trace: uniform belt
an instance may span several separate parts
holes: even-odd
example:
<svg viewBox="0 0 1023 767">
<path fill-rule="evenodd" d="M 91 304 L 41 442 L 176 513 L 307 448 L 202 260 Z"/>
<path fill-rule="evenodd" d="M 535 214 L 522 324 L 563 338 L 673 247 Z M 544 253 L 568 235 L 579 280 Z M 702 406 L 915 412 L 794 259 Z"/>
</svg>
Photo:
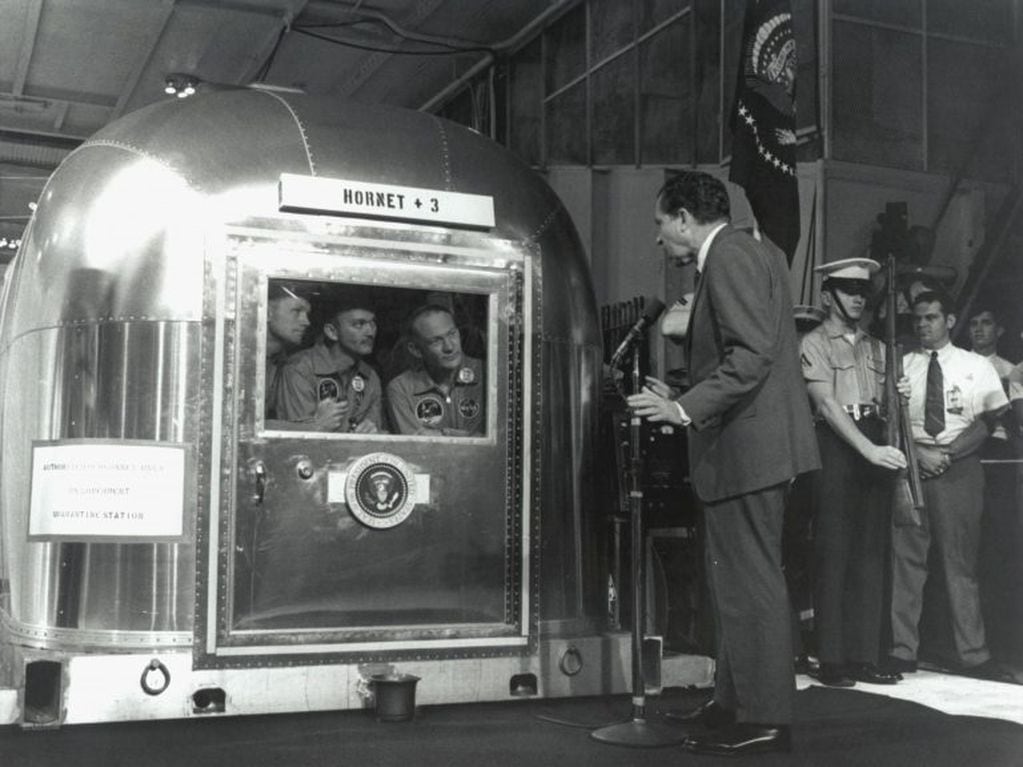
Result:
<svg viewBox="0 0 1023 767">
<path fill-rule="evenodd" d="M 851 415 L 855 421 L 863 418 L 875 418 L 884 419 L 884 414 L 881 408 L 875 404 L 871 403 L 869 404 L 854 404 L 841 406 L 843 410 Z"/>
</svg>

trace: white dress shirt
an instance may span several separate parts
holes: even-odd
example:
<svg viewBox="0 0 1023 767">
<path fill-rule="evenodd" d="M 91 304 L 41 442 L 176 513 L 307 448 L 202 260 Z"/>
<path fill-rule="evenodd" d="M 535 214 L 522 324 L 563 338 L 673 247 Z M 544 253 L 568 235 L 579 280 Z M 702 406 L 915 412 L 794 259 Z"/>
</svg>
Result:
<svg viewBox="0 0 1023 767">
<path fill-rule="evenodd" d="M 982 356 L 947 343 L 938 351 L 938 361 L 942 369 L 945 407 L 945 428 L 935 436 L 928 435 L 923 429 L 927 374 L 932 349 L 920 349 L 909 352 L 903 357 L 904 373 L 910 382 L 911 392 L 909 410 L 914 441 L 927 445 L 947 446 L 983 414 L 1002 409 L 1009 404 L 997 372 L 991 363 Z"/>
</svg>

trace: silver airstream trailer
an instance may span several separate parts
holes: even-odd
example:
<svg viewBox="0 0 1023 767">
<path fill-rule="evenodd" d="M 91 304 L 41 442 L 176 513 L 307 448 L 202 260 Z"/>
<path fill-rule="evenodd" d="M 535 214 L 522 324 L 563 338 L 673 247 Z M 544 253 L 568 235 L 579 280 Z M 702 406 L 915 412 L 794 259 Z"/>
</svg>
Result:
<svg viewBox="0 0 1023 767">
<path fill-rule="evenodd" d="M 604 527 L 590 496 L 601 348 L 585 257 L 566 211 L 539 177 L 494 143 L 430 115 L 260 90 L 239 90 L 159 103 L 118 120 L 72 153 L 49 180 L 6 282 L 0 328 L 0 504 L 2 611 L 0 720 L 46 724 L 363 707 L 367 678 L 386 671 L 418 675 L 420 703 L 498 700 L 514 695 L 592 694 L 628 689 L 628 638 L 602 635 L 607 597 L 599 557 Z M 312 424 L 278 419 L 269 400 L 268 312 L 275 292 L 303 293 L 312 323 L 300 347 L 311 345 L 339 296 L 355 293 L 376 312 L 374 351 L 364 361 L 385 383 L 409 365 L 402 320 L 419 305 L 442 302 L 456 318 L 477 394 L 461 413 L 476 420 L 471 430 L 404 432 L 381 415 L 375 429 L 320 432 Z M 414 414 L 426 424 L 439 413 L 432 404 Z"/>
</svg>

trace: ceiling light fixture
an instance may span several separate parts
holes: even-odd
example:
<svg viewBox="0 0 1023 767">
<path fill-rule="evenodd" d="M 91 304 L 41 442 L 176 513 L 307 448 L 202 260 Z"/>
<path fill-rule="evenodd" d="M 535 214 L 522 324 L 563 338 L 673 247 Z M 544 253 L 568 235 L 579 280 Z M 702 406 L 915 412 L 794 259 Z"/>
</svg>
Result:
<svg viewBox="0 0 1023 767">
<path fill-rule="evenodd" d="M 184 98 L 194 94 L 199 83 L 199 79 L 195 76 L 190 74 L 174 73 L 166 75 L 164 92 L 170 95 L 175 95 L 180 98 Z"/>
</svg>

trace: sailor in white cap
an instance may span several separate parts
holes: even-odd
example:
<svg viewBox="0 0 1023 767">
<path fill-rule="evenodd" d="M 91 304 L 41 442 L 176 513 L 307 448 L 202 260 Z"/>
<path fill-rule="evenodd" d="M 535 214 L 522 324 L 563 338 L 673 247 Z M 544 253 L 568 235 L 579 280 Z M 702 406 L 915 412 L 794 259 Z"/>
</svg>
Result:
<svg viewBox="0 0 1023 767">
<path fill-rule="evenodd" d="M 895 684 L 899 675 L 879 668 L 882 622 L 886 540 L 889 531 L 890 499 L 896 470 L 906 467 L 905 455 L 896 448 L 884 445 L 884 415 L 881 408 L 885 370 L 884 345 L 858 327 L 871 291 L 871 277 L 881 266 L 869 258 L 849 258 L 823 265 L 814 270 L 822 275 L 821 302 L 827 316 L 822 323 L 804 335 L 800 345 L 802 370 L 815 413 L 822 468 L 814 477 L 813 498 L 815 518 L 814 545 L 815 582 L 814 609 L 821 683 L 833 686 L 852 686 L 857 681 L 876 684 Z"/>
</svg>

